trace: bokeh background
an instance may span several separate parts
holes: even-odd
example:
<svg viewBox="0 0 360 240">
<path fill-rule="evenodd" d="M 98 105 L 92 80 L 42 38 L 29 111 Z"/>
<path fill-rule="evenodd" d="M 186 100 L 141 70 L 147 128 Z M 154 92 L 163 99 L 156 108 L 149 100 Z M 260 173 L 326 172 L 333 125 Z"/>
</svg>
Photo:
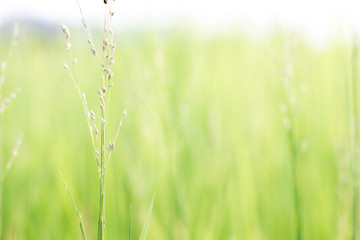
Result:
<svg viewBox="0 0 360 240">
<path fill-rule="evenodd" d="M 114 136 L 123 110 L 127 112 L 114 153 L 107 170 L 106 222 L 108 239 L 128 239 L 131 204 L 133 209 L 133 239 L 137 239 L 143 226 L 153 193 L 157 191 L 148 239 L 296 239 L 296 222 L 293 189 L 292 165 L 294 160 L 291 144 L 297 148 L 297 176 L 302 219 L 303 239 L 350 239 L 352 231 L 352 172 L 350 158 L 354 149 L 353 108 L 360 99 L 353 92 L 354 69 L 358 67 L 356 54 L 358 22 L 357 3 L 349 1 L 169 1 L 115 1 L 114 27 L 116 48 L 109 128 L 110 136 Z M 7 63 L 6 81 L 1 92 L 5 97 L 18 87 L 22 89 L 3 114 L 4 160 L 10 156 L 18 134 L 23 133 L 24 137 L 17 159 L 4 181 L 2 239 L 80 239 L 80 232 L 74 209 L 58 174 L 61 170 L 82 215 L 89 240 L 96 237 L 99 196 L 98 175 L 87 127 L 80 100 L 73 84 L 62 64 L 68 60 L 61 24 L 68 24 L 71 33 L 73 54 L 77 59 L 82 88 L 87 96 L 89 107 L 98 114 L 98 94 L 100 70 L 96 58 L 91 55 L 75 1 L 33 1 L 0 1 L 0 62 L 5 60 L 11 44 L 13 23 L 19 22 L 17 45 Z M 104 4 L 99 0 L 81 3 L 97 46 L 101 47 L 101 30 Z M 289 131 L 294 137 L 289 141 Z"/>
</svg>

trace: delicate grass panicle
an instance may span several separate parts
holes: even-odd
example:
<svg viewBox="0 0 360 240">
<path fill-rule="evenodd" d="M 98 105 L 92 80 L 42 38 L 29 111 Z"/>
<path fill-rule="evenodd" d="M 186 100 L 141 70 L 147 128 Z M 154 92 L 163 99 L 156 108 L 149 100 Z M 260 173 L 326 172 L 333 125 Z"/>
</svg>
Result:
<svg viewBox="0 0 360 240">
<path fill-rule="evenodd" d="M 114 15 L 112 8 L 113 0 L 105 1 L 105 12 L 103 38 L 101 55 L 95 46 L 94 41 L 83 14 L 82 9 L 78 1 L 77 2 L 80 11 L 82 22 L 88 36 L 88 42 L 91 54 L 95 56 L 98 60 L 101 71 L 99 78 L 100 87 L 97 92 L 99 100 L 98 111 L 89 109 L 85 93 L 81 90 L 78 72 L 76 67 L 77 59 L 73 57 L 71 49 L 72 45 L 70 40 L 71 36 L 70 32 L 67 26 L 63 25 L 62 29 L 66 37 L 65 47 L 69 53 L 71 63 L 71 67 L 65 62 L 63 66 L 68 71 L 82 102 L 84 112 L 90 134 L 94 158 L 98 168 L 100 184 L 100 201 L 98 223 L 98 232 L 97 239 L 106 239 L 105 202 L 105 179 L 107 164 L 116 145 L 116 141 L 122 125 L 123 120 L 127 114 L 126 110 L 123 111 L 122 116 L 119 122 L 118 128 L 113 138 L 109 141 L 107 129 L 109 123 L 108 116 L 108 109 L 110 98 L 110 93 L 111 89 L 114 84 L 113 79 L 114 74 L 112 70 L 112 66 L 115 60 L 114 55 L 115 50 L 114 37 L 114 33 L 112 27 L 112 19 Z M 75 208 L 79 220 L 83 238 L 86 239 L 85 231 L 81 216 L 67 187 L 64 180 L 63 180 L 69 195 Z M 146 239 L 147 229 L 151 214 L 150 210 L 145 224 L 141 239 Z M 153 200 L 150 208 L 152 209 Z"/>
<path fill-rule="evenodd" d="M 290 156 L 290 168 L 292 180 L 293 195 L 294 201 L 296 232 L 296 239 L 302 239 L 302 213 L 299 192 L 298 166 L 299 162 L 300 152 L 307 149 L 307 140 L 303 139 L 300 143 L 298 140 L 295 129 L 295 123 L 296 117 L 299 113 L 301 108 L 301 104 L 299 100 L 307 90 L 304 86 L 299 89 L 294 83 L 293 80 L 294 65 L 292 56 L 294 48 L 295 35 L 286 38 L 283 51 L 283 59 L 282 80 L 284 89 L 285 97 L 284 103 L 280 104 L 279 108 L 283 118 L 282 119 L 283 124 L 287 132 Z"/>
<path fill-rule="evenodd" d="M 16 89 L 6 97 L 3 97 L 3 86 L 5 82 L 6 71 L 7 67 L 7 63 L 13 53 L 13 49 L 17 44 L 17 39 L 19 26 L 15 23 L 13 30 L 13 34 L 11 44 L 5 59 L 0 63 L 0 239 L 2 232 L 2 210 L 3 188 L 3 184 L 7 173 L 13 164 L 15 159 L 18 154 L 18 150 L 21 144 L 23 136 L 22 134 L 19 134 L 18 138 L 13 149 L 11 153 L 7 158 L 6 165 L 4 162 L 5 157 L 3 151 L 3 146 L 4 142 L 3 135 L 3 123 L 2 119 L 5 111 L 11 102 L 15 99 L 17 95 L 20 91 L 20 89 Z"/>
</svg>

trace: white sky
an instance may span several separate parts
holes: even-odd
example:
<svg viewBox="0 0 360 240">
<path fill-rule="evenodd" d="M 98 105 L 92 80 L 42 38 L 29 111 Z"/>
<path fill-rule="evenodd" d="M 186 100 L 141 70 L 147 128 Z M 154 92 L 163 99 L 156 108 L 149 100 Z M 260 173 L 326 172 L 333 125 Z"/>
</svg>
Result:
<svg viewBox="0 0 360 240">
<path fill-rule="evenodd" d="M 339 29 L 355 27 L 360 30 L 360 1 L 354 0 L 130 0 L 116 0 L 114 8 L 116 15 L 114 19 L 116 26 L 125 28 L 150 26 L 155 27 L 169 26 L 182 20 L 207 29 L 220 29 L 236 25 L 264 29 L 276 22 L 294 29 L 299 29 L 307 33 L 311 38 L 318 39 L 326 38 L 330 35 L 338 33 Z M 11 19 L 12 21 L 29 17 L 48 22 L 61 24 L 80 23 L 79 14 L 75 0 L 0 0 L 0 18 L 5 21 Z M 88 21 L 101 22 L 104 7 L 103 0 L 80 0 L 85 15 Z"/>
</svg>

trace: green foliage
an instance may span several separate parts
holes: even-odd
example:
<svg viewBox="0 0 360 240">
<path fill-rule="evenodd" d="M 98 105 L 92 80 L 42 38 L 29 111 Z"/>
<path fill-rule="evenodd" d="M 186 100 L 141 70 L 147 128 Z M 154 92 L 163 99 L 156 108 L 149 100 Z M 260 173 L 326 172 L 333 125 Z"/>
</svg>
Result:
<svg viewBox="0 0 360 240">
<path fill-rule="evenodd" d="M 165 34 L 150 32 L 116 35 L 117 45 L 114 68 L 114 85 L 112 89 L 108 128 L 109 139 L 113 138 L 124 107 L 128 113 L 108 168 L 106 183 L 107 239 L 127 239 L 129 231 L 129 205 L 134 206 L 132 239 L 139 239 L 148 210 L 149 198 L 155 188 L 158 193 L 153 211 L 148 239 L 295 239 L 295 223 L 288 137 L 283 125 L 279 106 L 285 99 L 281 78 L 282 39 L 277 36 L 264 37 L 259 41 L 246 35 L 212 36 L 176 29 Z M 57 174 L 58 169 L 63 173 L 81 212 L 88 239 L 95 239 L 97 228 L 99 183 L 96 164 L 91 153 L 92 148 L 83 114 L 82 107 L 72 83 L 62 65 L 67 56 L 63 43 L 63 36 L 59 25 L 59 35 L 48 40 L 31 34 L 20 35 L 18 45 L 8 65 L 6 93 L 19 86 L 23 90 L 4 116 L 5 135 L 4 150 L 8 156 L 17 137 L 12 134 L 20 129 L 24 132 L 24 141 L 18 157 L 7 177 L 4 187 L 4 238 L 14 234 L 17 239 L 81 239 L 81 233 L 74 221 L 73 207 Z M 292 79 L 300 90 L 303 84 L 307 89 L 301 113 L 295 120 L 295 142 L 300 144 L 306 136 L 309 149 L 300 153 L 298 166 L 299 194 L 302 205 L 303 239 L 346 239 L 351 231 L 350 219 L 351 179 L 348 145 L 348 116 L 345 87 L 351 73 L 349 48 L 339 44 L 333 44 L 320 50 L 314 49 L 300 38 L 294 54 L 294 74 Z M 100 86 L 98 61 L 90 55 L 85 35 L 80 31 L 73 31 L 72 44 L 78 67 L 83 91 L 87 94 L 89 109 L 98 110 L 97 90 Z M 0 38 L 0 55 L 6 51 L 4 41 Z M 101 47 L 101 39 L 94 39 L 96 45 Z"/>
</svg>

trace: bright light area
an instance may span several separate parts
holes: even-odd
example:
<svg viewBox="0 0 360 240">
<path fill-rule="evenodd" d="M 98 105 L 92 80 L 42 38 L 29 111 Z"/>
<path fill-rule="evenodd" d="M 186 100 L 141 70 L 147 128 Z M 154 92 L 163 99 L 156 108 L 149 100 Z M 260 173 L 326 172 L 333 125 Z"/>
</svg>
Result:
<svg viewBox="0 0 360 240">
<path fill-rule="evenodd" d="M 302 31 L 314 39 L 323 39 L 354 28 L 360 29 L 360 14 L 355 11 L 360 9 L 360 1 L 324 0 L 276 0 L 270 1 L 264 0 L 146 0 L 124 1 L 116 0 L 115 5 L 116 18 L 114 19 L 116 26 L 125 28 L 150 26 L 155 27 L 166 27 L 184 21 L 205 29 L 219 29 L 237 26 L 258 29 L 267 29 L 275 24 Z M 15 21 L 19 19 L 23 20 L 30 19 L 59 24 L 79 22 L 79 14 L 75 0 L 63 0 L 59 1 L 47 0 L 28 0 L 6 1 L 0 2 L 0 17 L 4 20 Z M 102 19 L 104 7 L 102 0 L 92 0 L 88 1 L 82 0 L 81 4 L 85 15 L 90 22 L 97 22 Z"/>
</svg>

